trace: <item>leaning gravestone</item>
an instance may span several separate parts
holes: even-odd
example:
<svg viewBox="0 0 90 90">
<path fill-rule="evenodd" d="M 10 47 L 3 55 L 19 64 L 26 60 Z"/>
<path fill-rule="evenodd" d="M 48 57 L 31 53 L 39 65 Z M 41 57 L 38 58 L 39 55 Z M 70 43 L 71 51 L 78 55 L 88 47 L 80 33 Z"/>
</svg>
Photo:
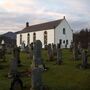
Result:
<svg viewBox="0 0 90 90">
<path fill-rule="evenodd" d="M 33 53 L 33 59 L 31 67 L 31 89 L 29 90 L 43 90 L 42 77 L 43 65 L 41 57 L 42 44 L 40 40 L 36 40 L 34 44 Z"/>
<path fill-rule="evenodd" d="M 51 61 L 53 58 L 52 51 L 51 44 L 48 44 L 47 48 L 48 56 L 49 61 Z"/>
<path fill-rule="evenodd" d="M 57 64 L 61 64 L 62 62 L 62 51 L 60 47 L 60 44 L 57 44 Z"/>
</svg>

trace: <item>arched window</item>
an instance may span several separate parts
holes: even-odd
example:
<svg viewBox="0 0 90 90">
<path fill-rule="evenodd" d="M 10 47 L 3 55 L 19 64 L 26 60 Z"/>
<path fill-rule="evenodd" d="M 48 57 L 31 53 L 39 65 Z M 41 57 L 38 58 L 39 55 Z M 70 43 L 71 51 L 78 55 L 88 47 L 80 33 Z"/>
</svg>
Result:
<svg viewBox="0 0 90 90">
<path fill-rule="evenodd" d="M 20 34 L 20 44 L 22 44 L 22 34 Z"/>
<path fill-rule="evenodd" d="M 37 41 L 36 40 L 36 33 L 33 33 L 33 42 Z"/>
<path fill-rule="evenodd" d="M 65 36 L 66 33 L 65 28 L 63 28 L 63 33 Z"/>
<path fill-rule="evenodd" d="M 31 44 L 30 43 L 30 34 L 28 32 L 27 37 L 27 45 Z"/>
<path fill-rule="evenodd" d="M 45 31 L 44 34 L 44 45 L 47 45 L 47 31 Z"/>
</svg>

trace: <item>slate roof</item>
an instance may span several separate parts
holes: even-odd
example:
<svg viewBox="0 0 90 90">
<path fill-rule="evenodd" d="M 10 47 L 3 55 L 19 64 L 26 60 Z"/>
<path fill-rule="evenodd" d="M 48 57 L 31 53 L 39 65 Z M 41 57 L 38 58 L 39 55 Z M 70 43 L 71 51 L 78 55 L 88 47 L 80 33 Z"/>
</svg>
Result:
<svg viewBox="0 0 90 90">
<path fill-rule="evenodd" d="M 40 24 L 33 25 L 28 27 L 26 27 L 22 30 L 18 32 L 17 31 L 17 35 L 19 33 L 24 33 L 38 31 L 47 30 L 56 28 L 62 21 L 64 19 L 59 19 L 61 20 L 57 20 L 44 23 Z"/>
</svg>

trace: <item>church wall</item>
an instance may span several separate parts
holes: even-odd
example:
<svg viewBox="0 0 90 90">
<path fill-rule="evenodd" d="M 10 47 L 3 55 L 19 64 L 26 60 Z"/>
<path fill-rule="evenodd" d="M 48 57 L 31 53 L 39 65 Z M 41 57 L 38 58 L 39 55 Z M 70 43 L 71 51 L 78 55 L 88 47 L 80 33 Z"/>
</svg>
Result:
<svg viewBox="0 0 90 90">
<path fill-rule="evenodd" d="M 67 48 L 70 48 L 71 41 L 73 40 L 73 34 L 71 29 L 67 21 L 64 19 L 55 29 L 55 44 L 59 43 L 61 38 L 62 42 L 62 43 L 61 47 L 64 48 L 65 48 L 66 40 L 68 40 L 68 43 Z M 65 34 L 63 34 L 63 28 L 65 28 Z M 65 43 L 63 43 L 64 41 L 65 39 Z"/>
<path fill-rule="evenodd" d="M 49 29 L 51 30 L 45 30 L 34 32 L 29 32 L 30 36 L 30 43 L 34 42 L 33 41 L 33 33 L 36 33 L 36 40 L 40 40 L 42 42 L 43 48 L 44 46 L 44 31 L 47 31 L 47 44 L 52 43 L 54 43 L 54 29 Z M 22 42 L 23 40 L 26 46 L 27 44 L 27 34 L 29 33 L 22 33 Z M 17 46 L 20 46 L 20 34 L 17 34 Z"/>
</svg>

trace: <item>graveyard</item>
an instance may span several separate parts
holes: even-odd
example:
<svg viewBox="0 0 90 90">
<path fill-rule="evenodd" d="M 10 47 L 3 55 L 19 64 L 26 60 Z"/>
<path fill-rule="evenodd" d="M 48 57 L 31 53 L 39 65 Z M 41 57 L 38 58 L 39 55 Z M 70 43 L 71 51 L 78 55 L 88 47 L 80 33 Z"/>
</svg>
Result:
<svg viewBox="0 0 90 90">
<path fill-rule="evenodd" d="M 73 53 L 69 50 L 71 49 L 62 49 L 62 62 L 61 64 L 57 64 L 55 59 L 54 59 L 50 61 L 49 62 L 48 57 L 47 50 L 43 49 L 42 49 L 41 53 L 42 57 L 44 63 L 47 68 L 47 70 L 43 71 L 42 78 L 43 85 L 47 88 L 44 90 L 90 90 L 90 68 L 85 69 L 83 68 L 79 68 L 78 65 L 82 63 L 81 58 L 80 60 L 76 60 L 76 62 L 73 58 Z M 18 69 L 18 70 L 21 74 L 20 80 L 21 79 L 23 83 L 23 90 L 30 90 L 31 86 L 31 69 L 32 59 L 30 59 L 29 55 L 25 52 L 20 52 L 20 55 L 21 65 Z M 9 72 L 11 67 L 10 66 L 11 61 L 12 57 L 12 53 L 7 53 L 6 56 L 6 60 L 4 61 L 1 60 L 0 63 L 0 90 L 10 90 L 12 79 L 13 78 L 9 78 L 8 75 Z M 90 56 L 88 59 L 88 63 L 90 64 Z"/>
</svg>

